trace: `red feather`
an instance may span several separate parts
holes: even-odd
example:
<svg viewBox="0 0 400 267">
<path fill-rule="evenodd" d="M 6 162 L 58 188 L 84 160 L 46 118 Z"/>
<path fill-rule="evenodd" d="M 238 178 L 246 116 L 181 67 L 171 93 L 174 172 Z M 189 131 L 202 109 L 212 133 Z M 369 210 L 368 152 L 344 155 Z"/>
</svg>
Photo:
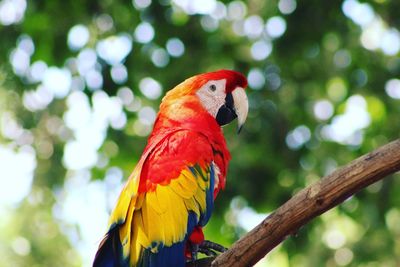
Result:
<svg viewBox="0 0 400 267">
<path fill-rule="evenodd" d="M 203 75 L 206 80 L 214 80 L 227 79 L 226 88 L 226 93 L 228 93 L 232 92 L 235 88 L 239 86 L 239 87 L 246 88 L 247 86 L 247 80 L 245 76 L 238 72 L 230 70 L 218 70 L 220 71 L 206 73 L 204 74 Z"/>
</svg>

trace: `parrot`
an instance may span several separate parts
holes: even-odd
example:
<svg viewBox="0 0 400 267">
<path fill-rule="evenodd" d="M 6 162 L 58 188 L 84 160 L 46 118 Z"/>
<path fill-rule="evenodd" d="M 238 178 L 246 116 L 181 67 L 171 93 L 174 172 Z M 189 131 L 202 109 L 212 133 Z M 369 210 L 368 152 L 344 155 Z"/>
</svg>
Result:
<svg viewBox="0 0 400 267">
<path fill-rule="evenodd" d="M 93 262 L 93 267 L 137 267 L 184 267 L 187 262 L 195 259 L 199 246 L 205 243 L 203 229 L 210 219 L 216 197 L 225 186 L 228 164 L 231 158 L 221 127 L 236 119 L 239 133 L 246 120 L 248 112 L 248 101 L 245 89 L 247 85 L 247 78 L 238 71 L 222 69 L 217 71 L 199 74 L 187 79 L 166 93 L 161 102 L 153 127 L 142 155 L 123 188 L 109 219 L 109 228 L 99 246 Z"/>
</svg>

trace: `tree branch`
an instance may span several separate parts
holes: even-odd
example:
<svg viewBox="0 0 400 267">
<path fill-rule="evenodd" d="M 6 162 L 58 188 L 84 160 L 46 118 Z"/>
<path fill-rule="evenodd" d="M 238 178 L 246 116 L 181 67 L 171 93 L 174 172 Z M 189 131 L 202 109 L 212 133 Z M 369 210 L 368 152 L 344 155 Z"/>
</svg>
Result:
<svg viewBox="0 0 400 267">
<path fill-rule="evenodd" d="M 205 257 L 207 258 L 202 258 L 197 260 L 193 262 L 190 262 L 186 263 L 186 267 L 207 267 L 211 266 L 212 263 L 215 258 L 216 257 Z"/>
<path fill-rule="evenodd" d="M 269 216 L 260 224 L 236 242 L 233 245 L 229 250 L 220 255 L 212 262 L 211 266 L 224 266 L 228 267 L 237 266 L 252 266 L 290 235 L 296 233 L 298 229 L 317 216 L 336 206 L 360 190 L 375 182 L 382 179 L 388 175 L 400 170 L 400 138 L 384 146 L 353 161 L 317 182 L 299 192 Z M 212 259 L 208 259 L 191 266 L 210 266 L 209 263 Z"/>
</svg>

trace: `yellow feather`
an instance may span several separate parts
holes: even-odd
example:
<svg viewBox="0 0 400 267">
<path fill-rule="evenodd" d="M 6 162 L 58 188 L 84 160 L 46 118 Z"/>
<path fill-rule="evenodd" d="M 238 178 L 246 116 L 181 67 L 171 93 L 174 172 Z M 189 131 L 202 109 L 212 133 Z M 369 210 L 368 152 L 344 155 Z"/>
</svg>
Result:
<svg viewBox="0 0 400 267">
<path fill-rule="evenodd" d="M 200 216 L 200 212 L 199 208 L 200 208 L 198 204 L 197 203 L 194 198 L 189 198 L 191 199 L 185 199 L 184 202 L 187 210 L 195 212 L 197 216 Z"/>
<path fill-rule="evenodd" d="M 198 185 L 196 179 L 193 174 L 188 170 L 186 169 L 182 171 L 180 176 L 177 178 L 180 184 L 183 188 L 183 190 L 184 190 L 191 193 L 193 195 L 197 190 Z"/>
<path fill-rule="evenodd" d="M 164 213 L 167 212 L 170 207 L 171 207 L 169 201 L 169 195 L 172 193 L 169 187 L 170 186 L 166 186 L 158 185 L 155 191 L 155 194 L 157 198 L 158 202 L 159 208 L 163 214 Z"/>
<path fill-rule="evenodd" d="M 174 239 L 175 241 L 177 236 L 179 231 L 176 227 L 176 224 L 174 216 L 174 210 L 170 210 L 167 212 L 163 213 L 162 219 L 164 224 L 165 234 L 164 244 L 168 246 L 174 243 Z M 175 193 L 170 191 L 167 187 L 165 191 L 166 195 L 164 197 L 164 203 L 170 208 L 172 204 L 171 202 L 171 198 L 168 194 L 168 190 L 170 195 Z"/>
<path fill-rule="evenodd" d="M 122 244 L 123 252 L 124 257 L 127 257 L 129 255 L 131 242 L 131 229 L 132 219 L 134 211 L 134 199 L 132 199 L 131 203 L 129 206 L 127 217 L 125 223 L 121 225 L 119 232 L 119 236 Z"/>
<path fill-rule="evenodd" d="M 132 199 L 136 196 L 139 184 L 140 173 L 141 165 L 140 161 L 129 178 L 118 199 L 117 204 L 112 213 L 110 217 L 109 224 L 110 225 L 118 223 L 124 222 L 128 213 L 129 206 L 132 204 L 135 205 L 135 203 Z"/>
<path fill-rule="evenodd" d="M 135 223 L 133 224 L 133 228 L 132 232 L 136 234 L 137 234 L 137 239 L 139 244 L 146 248 L 149 247 L 151 242 L 150 241 L 147 236 L 145 232 L 143 219 L 142 212 L 136 211 L 134 215 L 134 219 Z"/>
<path fill-rule="evenodd" d="M 157 252 L 157 247 L 152 244 L 157 244 L 161 242 L 165 239 L 164 236 L 164 225 L 161 216 L 160 212 L 155 210 L 153 207 L 152 199 L 153 200 L 157 198 L 151 197 L 150 198 L 147 196 L 152 196 L 156 193 L 152 192 L 148 193 L 144 202 L 141 209 L 143 218 L 144 230 L 145 234 L 146 234 L 148 239 L 151 243 L 151 252 Z"/>
<path fill-rule="evenodd" d="M 205 183 L 207 182 L 205 181 L 200 177 L 198 177 L 197 180 L 197 182 L 200 188 L 204 191 L 207 189 L 209 183 Z"/>
<path fill-rule="evenodd" d="M 185 190 L 185 189 L 181 184 L 179 180 L 179 178 L 175 179 L 172 179 L 170 184 L 169 187 L 177 194 L 186 199 L 189 199 L 193 197 L 193 192 L 191 191 Z"/>
<path fill-rule="evenodd" d="M 151 191 L 153 192 L 147 192 L 146 195 L 145 203 L 153 208 L 157 213 L 162 214 L 165 210 L 162 209 L 157 196 L 156 191 Z"/>
<path fill-rule="evenodd" d="M 204 191 L 200 190 L 198 190 L 194 196 L 194 197 L 196 201 L 199 205 L 200 207 L 200 211 L 203 212 L 206 210 L 206 195 Z"/>
<path fill-rule="evenodd" d="M 139 259 L 141 253 L 143 249 L 150 246 L 150 243 L 147 238 L 143 231 L 143 222 L 141 212 L 135 211 L 133 217 L 134 223 L 132 229 L 132 242 L 130 254 L 130 261 L 132 266 L 135 266 Z"/>
<path fill-rule="evenodd" d="M 138 196 L 135 203 L 135 210 L 137 210 L 141 209 L 143 203 L 144 197 L 145 199 L 145 194 L 142 194 L 138 195 Z"/>
<path fill-rule="evenodd" d="M 171 214 L 173 222 L 172 227 L 170 228 L 174 229 L 173 242 L 178 242 L 183 240 L 187 230 L 188 211 L 184 203 L 184 199 L 175 193 L 171 190 L 170 198 L 171 202 L 170 201 L 171 207 Z M 172 230 L 171 229 L 171 234 L 173 234 Z"/>
</svg>

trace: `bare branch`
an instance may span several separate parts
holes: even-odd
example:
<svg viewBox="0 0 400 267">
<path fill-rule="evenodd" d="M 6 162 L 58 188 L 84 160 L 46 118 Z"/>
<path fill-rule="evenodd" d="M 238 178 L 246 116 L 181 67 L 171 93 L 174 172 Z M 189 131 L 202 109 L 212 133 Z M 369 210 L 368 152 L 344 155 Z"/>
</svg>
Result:
<svg viewBox="0 0 400 267">
<path fill-rule="evenodd" d="M 299 192 L 280 207 L 260 224 L 239 240 L 227 251 L 220 255 L 212 262 L 211 266 L 224 266 L 228 267 L 237 266 L 251 266 L 256 263 L 288 236 L 297 232 L 298 229 L 317 216 L 336 206 L 360 190 L 375 182 L 382 179 L 388 175 L 396 172 L 400 170 L 400 138 L 384 146 L 353 161 L 317 182 Z"/>
</svg>

